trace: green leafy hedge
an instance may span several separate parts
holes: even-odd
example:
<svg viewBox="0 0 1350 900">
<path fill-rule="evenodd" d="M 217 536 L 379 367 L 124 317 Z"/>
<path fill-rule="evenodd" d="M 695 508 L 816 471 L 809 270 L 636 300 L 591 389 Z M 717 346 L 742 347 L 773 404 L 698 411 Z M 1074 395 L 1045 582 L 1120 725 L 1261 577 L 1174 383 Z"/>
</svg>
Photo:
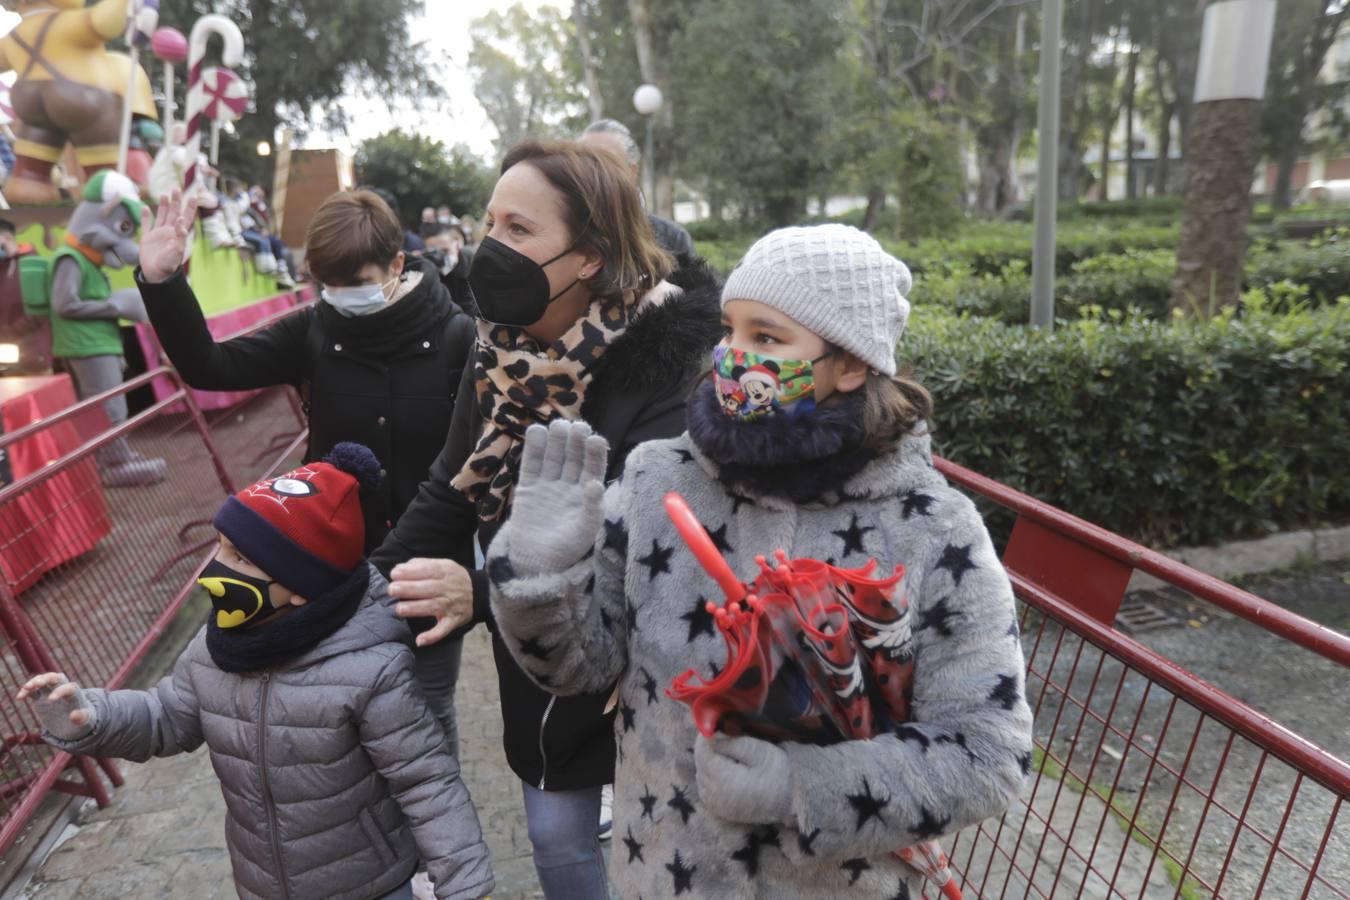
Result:
<svg viewBox="0 0 1350 900">
<path fill-rule="evenodd" d="M 1175 254 L 1171 249 L 1153 249 L 1090 257 L 1075 264 L 1067 274 L 1056 281 L 1055 317 L 1068 320 L 1103 312 L 1137 310 L 1150 318 L 1163 319 L 1170 317 L 1171 280 L 1176 267 Z M 1262 292 L 1270 309 L 1279 310 L 1301 305 L 1325 305 L 1350 294 L 1350 236 L 1343 232 L 1309 243 L 1288 242 L 1253 248 L 1246 260 L 1246 287 Z M 932 303 L 960 312 L 996 318 L 1009 323 L 1027 322 L 1032 281 L 1025 263 L 1012 263 L 996 274 L 979 274 L 967 266 L 950 266 L 917 279 L 912 298 L 918 303 Z"/>
<path fill-rule="evenodd" d="M 1263 293 L 1251 292 L 1243 317 L 1224 316 L 1209 322 L 1160 322 L 1133 315 L 1116 324 L 1087 319 L 1044 333 L 987 319 L 956 316 L 919 306 L 898 354 L 935 395 L 935 449 L 948 458 L 1117 532 L 1159 546 L 1198 545 L 1350 518 L 1350 301 L 1280 315 L 1266 309 Z"/>
<path fill-rule="evenodd" d="M 1030 267 L 1033 242 L 1032 226 L 1024 223 L 987 223 L 957 238 L 927 239 L 912 243 L 898 242 L 879 236 L 882 245 L 907 264 L 916 276 L 964 272 L 976 275 L 999 275 L 1010 268 Z M 1056 251 L 1056 272 L 1066 274 L 1081 261 L 1098 256 L 1119 254 L 1132 250 L 1175 248 L 1180 234 L 1176 226 L 1143 222 L 1109 222 L 1086 220 L 1066 225 L 1059 230 Z M 728 271 L 739 259 L 755 238 L 749 236 L 714 233 L 704 238 L 696 237 L 698 251 L 721 271 Z"/>
</svg>

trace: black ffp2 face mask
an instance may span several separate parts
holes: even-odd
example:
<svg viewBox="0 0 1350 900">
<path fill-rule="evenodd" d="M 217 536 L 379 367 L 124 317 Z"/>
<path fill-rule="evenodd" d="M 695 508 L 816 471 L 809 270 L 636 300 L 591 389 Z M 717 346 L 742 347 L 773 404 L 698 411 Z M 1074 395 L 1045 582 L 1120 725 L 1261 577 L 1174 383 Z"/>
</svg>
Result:
<svg viewBox="0 0 1350 900">
<path fill-rule="evenodd" d="M 572 252 L 575 247 L 570 247 L 542 264 L 538 263 L 501 242 L 489 236 L 483 239 L 474 256 L 467 279 L 471 288 L 480 317 L 489 323 L 522 327 L 535 324 L 543 318 L 549 305 L 568 291 L 580 279 L 574 279 L 558 293 L 550 295 L 548 278 L 544 268 Z"/>
</svg>

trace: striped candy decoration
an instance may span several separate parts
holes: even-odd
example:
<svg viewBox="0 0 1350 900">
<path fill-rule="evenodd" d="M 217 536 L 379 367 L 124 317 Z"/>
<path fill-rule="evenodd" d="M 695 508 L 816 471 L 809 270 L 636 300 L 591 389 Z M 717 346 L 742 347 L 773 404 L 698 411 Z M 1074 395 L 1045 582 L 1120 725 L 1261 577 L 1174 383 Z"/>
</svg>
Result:
<svg viewBox="0 0 1350 900">
<path fill-rule="evenodd" d="M 192 194 L 198 179 L 198 161 L 201 150 L 203 126 L 208 120 L 205 114 L 208 99 L 201 86 L 204 69 L 204 59 L 208 41 L 213 34 L 221 36 L 224 42 L 222 59 L 226 66 L 236 66 L 242 61 L 244 48 L 242 32 L 231 20 L 222 15 L 210 14 L 201 17 L 195 22 L 190 35 L 189 74 L 186 117 L 189 166 L 185 176 L 185 197 Z"/>
</svg>

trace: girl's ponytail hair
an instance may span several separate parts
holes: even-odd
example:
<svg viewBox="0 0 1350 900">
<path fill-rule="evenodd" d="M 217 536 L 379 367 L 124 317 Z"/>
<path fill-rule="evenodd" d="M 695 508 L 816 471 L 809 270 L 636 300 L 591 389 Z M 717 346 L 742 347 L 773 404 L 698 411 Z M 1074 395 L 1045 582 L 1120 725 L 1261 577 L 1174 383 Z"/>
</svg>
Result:
<svg viewBox="0 0 1350 900">
<path fill-rule="evenodd" d="M 933 411 L 933 401 L 930 393 L 912 377 L 912 370 L 906 369 L 893 377 L 871 371 L 862 387 L 864 446 L 878 453 L 894 449 L 906 435 L 910 434 L 916 426 L 930 419 Z"/>
</svg>

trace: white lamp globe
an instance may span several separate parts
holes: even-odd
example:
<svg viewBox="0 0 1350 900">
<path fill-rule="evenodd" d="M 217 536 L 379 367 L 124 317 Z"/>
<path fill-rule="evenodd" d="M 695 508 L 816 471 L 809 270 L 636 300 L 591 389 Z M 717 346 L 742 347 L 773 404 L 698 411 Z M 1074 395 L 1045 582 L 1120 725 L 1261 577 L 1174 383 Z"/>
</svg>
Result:
<svg viewBox="0 0 1350 900">
<path fill-rule="evenodd" d="M 636 89 L 633 96 L 634 107 L 639 114 L 646 116 L 654 114 L 662 107 L 663 97 L 661 90 L 657 86 L 650 84 L 643 84 Z"/>
</svg>

